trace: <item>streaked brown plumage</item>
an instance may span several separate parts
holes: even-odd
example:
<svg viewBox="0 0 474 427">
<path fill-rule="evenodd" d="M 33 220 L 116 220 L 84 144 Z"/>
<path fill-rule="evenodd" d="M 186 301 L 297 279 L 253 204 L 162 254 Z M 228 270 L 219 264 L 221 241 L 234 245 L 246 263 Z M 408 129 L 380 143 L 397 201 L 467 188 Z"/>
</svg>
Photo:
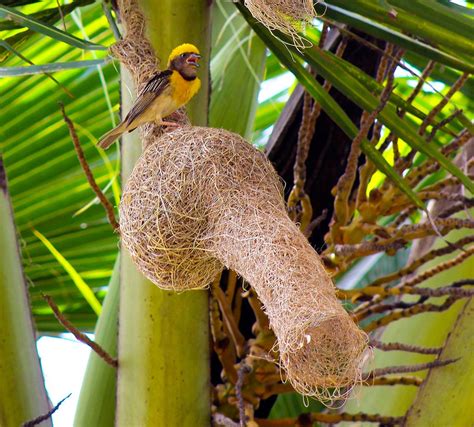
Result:
<svg viewBox="0 0 474 427">
<path fill-rule="evenodd" d="M 168 69 L 154 75 L 139 94 L 136 101 L 123 121 L 116 127 L 107 133 L 99 140 L 98 145 L 105 150 L 126 131 L 130 132 L 146 122 L 154 122 L 160 125 L 177 126 L 177 123 L 162 120 L 187 103 L 197 92 L 202 84 L 197 76 L 198 63 L 200 56 L 198 49 L 193 44 L 183 44 L 174 49 L 171 53 L 168 60 Z"/>
</svg>

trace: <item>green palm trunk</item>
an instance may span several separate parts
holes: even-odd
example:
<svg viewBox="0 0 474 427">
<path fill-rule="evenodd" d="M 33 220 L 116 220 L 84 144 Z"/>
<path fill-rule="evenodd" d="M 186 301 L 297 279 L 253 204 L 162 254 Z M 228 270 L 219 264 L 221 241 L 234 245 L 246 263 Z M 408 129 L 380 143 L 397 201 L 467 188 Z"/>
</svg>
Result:
<svg viewBox="0 0 474 427">
<path fill-rule="evenodd" d="M 91 352 L 85 373 L 75 414 L 74 425 L 78 427 L 86 426 L 91 427 L 105 427 L 114 426 L 116 398 L 116 378 L 117 372 L 115 368 L 109 365 L 96 354 Z M 102 310 L 95 329 L 95 340 L 111 357 L 116 357 L 117 351 L 117 340 L 120 273 L 120 254 L 116 261 L 109 284 L 106 296 L 103 303 Z"/>
<path fill-rule="evenodd" d="M 2 253 L 0 257 L 0 370 L 1 374 L 0 387 L 0 426 L 18 426 L 49 411 L 49 404 L 44 385 L 44 381 L 36 348 L 35 335 L 32 321 L 26 284 L 24 278 L 18 246 L 16 233 L 1 154 L 0 155 L 0 249 Z M 41 427 L 51 425 L 49 420 L 42 423 Z"/>
<path fill-rule="evenodd" d="M 138 273 L 125 249 L 122 254 L 119 329 L 119 362 L 116 421 L 118 426 L 207 426 L 210 422 L 209 341 L 208 318 L 208 297 L 206 291 L 194 291 L 178 295 L 160 290 Z M 172 48 L 181 43 L 188 42 L 198 45 L 207 64 L 209 56 L 209 10 L 207 1 L 179 1 L 169 1 L 155 2 L 143 1 L 142 6 L 147 20 L 150 38 L 163 65 Z M 188 109 L 192 123 L 205 125 L 207 121 L 208 97 L 208 70 L 204 66 L 199 74 L 203 84 L 200 92 Z M 125 184 L 141 151 L 141 144 L 136 135 L 128 135 L 123 139 L 122 164 L 122 179 Z M 132 101 L 127 97 L 127 90 L 123 90 L 124 97 L 123 101 L 124 111 L 128 111 Z M 124 86 L 133 87 L 124 72 Z"/>
</svg>

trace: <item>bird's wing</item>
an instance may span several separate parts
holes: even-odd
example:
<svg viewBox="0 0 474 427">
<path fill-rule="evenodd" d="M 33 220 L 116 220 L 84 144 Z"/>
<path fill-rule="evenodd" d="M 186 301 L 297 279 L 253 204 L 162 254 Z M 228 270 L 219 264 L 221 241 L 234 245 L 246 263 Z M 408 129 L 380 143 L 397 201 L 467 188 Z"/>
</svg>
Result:
<svg viewBox="0 0 474 427">
<path fill-rule="evenodd" d="M 166 70 L 157 74 L 150 79 L 140 93 L 130 112 L 127 115 L 124 121 L 128 126 L 147 109 L 150 105 L 170 84 L 170 77 L 173 71 L 169 70 Z"/>
</svg>

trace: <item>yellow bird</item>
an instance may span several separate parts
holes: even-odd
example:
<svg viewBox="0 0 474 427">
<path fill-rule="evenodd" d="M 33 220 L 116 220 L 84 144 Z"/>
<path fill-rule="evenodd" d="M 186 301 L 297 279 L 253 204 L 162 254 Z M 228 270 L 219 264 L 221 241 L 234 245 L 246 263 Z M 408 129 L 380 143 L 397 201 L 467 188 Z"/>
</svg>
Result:
<svg viewBox="0 0 474 427">
<path fill-rule="evenodd" d="M 154 122 L 159 125 L 178 126 L 175 122 L 167 122 L 162 120 L 187 103 L 199 90 L 201 82 L 197 75 L 198 62 L 201 57 L 198 50 L 194 45 L 186 43 L 175 48 L 171 53 L 168 60 L 167 70 L 157 73 L 148 81 L 143 89 L 139 94 L 136 101 L 123 121 L 116 127 L 100 138 L 98 145 L 105 150 L 126 131 L 130 132 L 142 124 L 149 122 Z"/>
</svg>

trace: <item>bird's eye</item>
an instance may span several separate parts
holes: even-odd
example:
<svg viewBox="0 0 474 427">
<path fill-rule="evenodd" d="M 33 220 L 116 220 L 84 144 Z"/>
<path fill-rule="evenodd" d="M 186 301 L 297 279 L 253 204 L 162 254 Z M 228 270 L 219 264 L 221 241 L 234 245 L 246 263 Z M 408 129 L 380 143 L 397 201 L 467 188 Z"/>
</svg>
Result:
<svg viewBox="0 0 474 427">
<path fill-rule="evenodd" d="M 184 53 L 180 55 L 181 58 L 185 58 L 186 54 L 185 55 Z"/>
</svg>

